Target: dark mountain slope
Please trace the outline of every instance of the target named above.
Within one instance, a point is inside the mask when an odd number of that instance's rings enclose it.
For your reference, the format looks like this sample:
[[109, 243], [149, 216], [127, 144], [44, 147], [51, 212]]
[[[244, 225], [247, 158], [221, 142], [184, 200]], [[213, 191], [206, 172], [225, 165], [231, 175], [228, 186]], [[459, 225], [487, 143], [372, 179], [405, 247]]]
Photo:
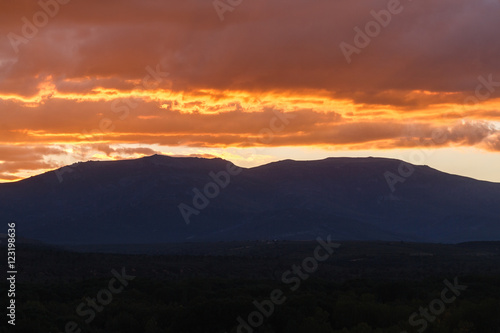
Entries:
[[111, 162], [92, 162], [78, 163], [63, 170], [51, 172], [15, 183], [0, 184], [0, 209], [5, 220], [17, 220], [19, 235], [52, 243], [154, 243], [193, 240], [214, 241], [225, 240], [282, 239], [299, 240], [312, 239], [330, 234], [336, 239], [365, 240], [398, 240], [432, 242], [456, 242], [500, 239], [500, 184], [487, 182], [446, 174], [425, 166], [414, 166], [415, 172], [391, 192], [384, 175], [388, 171], [396, 174], [401, 161], [381, 158], [333, 158], [317, 161], [282, 161], [244, 170], [231, 178], [230, 184], [209, 202], [206, 208], [200, 209], [198, 215], [191, 215], [189, 226], [183, 219], [178, 207], [182, 203], [193, 207], [194, 187], [203, 192], [204, 186], [212, 180], [208, 173], [226, 170], [228, 162], [221, 159], [177, 158], [155, 155], [141, 159]]

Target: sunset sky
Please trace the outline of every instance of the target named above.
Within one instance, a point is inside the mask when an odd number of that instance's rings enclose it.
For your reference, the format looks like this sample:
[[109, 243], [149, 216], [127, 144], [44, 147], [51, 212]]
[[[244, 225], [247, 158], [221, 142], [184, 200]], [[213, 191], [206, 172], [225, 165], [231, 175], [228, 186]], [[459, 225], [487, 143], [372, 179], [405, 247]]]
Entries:
[[223, 0], [215, 3], [211, 0], [41, 0], [2, 0], [0, 6], [0, 182], [14, 181], [79, 161], [128, 159], [155, 154], [221, 157], [241, 166], [252, 166], [283, 159], [320, 159], [331, 156], [375, 156], [397, 158], [416, 164], [425, 164], [443, 171], [500, 183], [500, 0], [406, 0], [399, 2], [395, 0]]

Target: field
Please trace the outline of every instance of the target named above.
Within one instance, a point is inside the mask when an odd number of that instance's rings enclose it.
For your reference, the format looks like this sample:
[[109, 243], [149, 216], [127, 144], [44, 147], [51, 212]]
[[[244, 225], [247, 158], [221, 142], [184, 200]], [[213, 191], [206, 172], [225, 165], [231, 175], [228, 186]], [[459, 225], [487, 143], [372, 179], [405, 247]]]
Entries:
[[[189, 332], [281, 332], [286, 333], [313, 332], [355, 333], [374, 332], [461, 332], [498, 333], [500, 325], [500, 242], [467, 243], [455, 245], [384, 242], [343, 242], [326, 258], [327, 251], [322, 251], [323, 260], [312, 266], [318, 242], [267, 241], [263, 242], [204, 243], [142, 245], [107, 245], [66, 249], [29, 244], [18, 246], [17, 317], [16, 332]], [[449, 290], [444, 299], [441, 292], [450, 285], [458, 285], [458, 295]], [[129, 276], [120, 288], [118, 275]], [[438, 301], [453, 298], [451, 302]], [[2, 331], [8, 332], [4, 325]]]

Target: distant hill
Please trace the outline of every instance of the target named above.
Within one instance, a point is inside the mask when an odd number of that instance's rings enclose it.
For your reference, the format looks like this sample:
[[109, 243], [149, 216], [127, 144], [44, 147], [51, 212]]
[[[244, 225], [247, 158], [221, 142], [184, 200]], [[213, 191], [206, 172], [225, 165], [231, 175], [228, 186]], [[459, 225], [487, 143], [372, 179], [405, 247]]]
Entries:
[[[230, 162], [220, 159], [186, 158], [155, 155], [135, 160], [79, 163], [15, 183], [0, 184], [0, 209], [4, 220], [17, 222], [17, 232], [19, 236], [56, 244], [85, 244], [154, 243], [196, 241], [231, 241], [268, 239], [309, 240], [330, 234], [337, 240], [381, 240], [425, 242], [455, 242], [500, 240], [500, 184], [481, 181], [444, 173], [425, 166], [413, 166], [414, 172], [391, 190], [384, 175], [388, 172], [398, 175], [399, 160], [379, 158], [332, 158], [316, 161], [281, 161], [254, 168], [243, 168], [239, 174], [230, 176], [230, 183], [223, 189], [210, 175], [219, 174], [218, 182], [224, 186], [225, 179], [219, 172], [234, 167]], [[207, 183], [208, 201], [198, 198], [198, 208], [193, 204], [194, 188], [203, 193]], [[188, 225], [179, 210], [180, 204], [189, 220]]]

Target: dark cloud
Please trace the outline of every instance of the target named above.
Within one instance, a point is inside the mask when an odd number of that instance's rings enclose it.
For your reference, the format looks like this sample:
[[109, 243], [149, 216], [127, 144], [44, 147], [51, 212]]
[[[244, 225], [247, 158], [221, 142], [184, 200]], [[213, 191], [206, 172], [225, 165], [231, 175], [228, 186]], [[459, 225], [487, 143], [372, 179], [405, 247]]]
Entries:
[[[0, 3], [0, 142], [1, 180], [13, 179], [10, 173], [34, 168], [47, 169], [54, 165], [50, 156], [67, 156], [63, 144], [81, 148], [81, 157], [97, 151], [115, 159], [155, 153], [154, 149], [118, 145], [131, 144], [201, 147], [296, 146], [341, 146], [354, 149], [379, 149], [426, 146], [474, 146], [493, 151], [500, 151], [498, 131], [490, 122], [500, 120], [500, 73], [498, 65], [500, 44], [496, 42], [499, 29], [500, 2], [488, 0], [401, 1], [402, 8], [367, 46], [353, 55], [349, 65], [339, 45], [343, 42], [355, 45], [355, 26], [363, 30], [367, 22], [374, 20], [372, 13], [387, 9], [388, 0], [333, 1], [329, 0], [245, 0], [221, 22], [210, 0], [165, 1], [149, 0], [106, 0], [70, 1], [24, 42], [12, 47], [13, 33], [21, 37], [25, 18], [29, 21], [42, 10], [37, 0], [7, 0]], [[446, 139], [437, 143], [432, 137], [438, 130]], [[276, 113], [293, 116], [284, 124]], [[408, 123], [413, 125], [409, 135]]]
[[[348, 66], [339, 46], [342, 41], [353, 44], [355, 26], [362, 28], [373, 18], [369, 11], [386, 10], [388, 1], [361, 0], [356, 2], [319, 0], [312, 4], [304, 0], [276, 1], [246, 1], [231, 12], [226, 13], [227, 19], [221, 23], [210, 1], [104, 1], [91, 0], [83, 2], [73, 1], [61, 7], [59, 12], [27, 45], [21, 45], [19, 54], [14, 53], [7, 38], [2, 39], [0, 46], [4, 77], [0, 90], [25, 96], [33, 95], [49, 75], [61, 91], [76, 91], [87, 93], [93, 88], [104, 87], [128, 90], [131, 85], [123, 80], [141, 80], [145, 75], [145, 67], [163, 63], [175, 79], [173, 88], [178, 91], [190, 91], [199, 89], [300, 92], [306, 90], [327, 90], [336, 98], [349, 98], [358, 103], [371, 103], [418, 106], [448, 100], [461, 101], [476, 88], [478, 75], [493, 74], [500, 78], [497, 63], [500, 52], [500, 44], [494, 42], [500, 26], [500, 4], [494, 1], [480, 0], [474, 2], [457, 0], [402, 2], [403, 10], [358, 54], [354, 54], [352, 63]], [[20, 33], [23, 16], [29, 17], [40, 9], [33, 1], [22, 0], [15, 4], [3, 4], [1, 33], [5, 36], [10, 32]], [[454, 96], [446, 95], [415, 99], [404, 95], [415, 90], [437, 92], [459, 92]], [[67, 83], [67, 79], [84, 80], [79, 83]], [[492, 95], [500, 96], [498, 91]]]

